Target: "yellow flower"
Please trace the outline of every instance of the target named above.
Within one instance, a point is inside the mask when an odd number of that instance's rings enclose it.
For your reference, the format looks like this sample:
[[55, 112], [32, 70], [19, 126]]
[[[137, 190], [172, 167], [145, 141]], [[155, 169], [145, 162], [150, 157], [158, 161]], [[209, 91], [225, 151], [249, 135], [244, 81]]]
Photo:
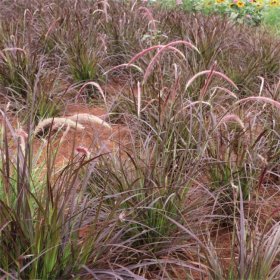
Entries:
[[225, 0], [216, 0], [216, 3], [220, 4], [225, 2]]
[[264, 5], [264, 1], [262, 0], [256, 0], [253, 2], [254, 4], [257, 8], [262, 8]]
[[246, 4], [242, 1], [237, 1], [236, 5], [240, 8], [244, 7], [245, 5]]
[[270, 6], [274, 7], [279, 6], [280, 3], [279, 0], [270, 0], [269, 3]]

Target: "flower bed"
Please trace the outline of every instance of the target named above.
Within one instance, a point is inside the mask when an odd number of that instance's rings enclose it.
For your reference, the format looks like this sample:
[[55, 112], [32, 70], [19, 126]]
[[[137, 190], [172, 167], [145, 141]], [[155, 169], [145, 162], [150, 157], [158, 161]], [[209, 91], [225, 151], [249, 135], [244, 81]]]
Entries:
[[280, 30], [280, 0], [203, 0], [199, 1], [195, 0], [163, 0], [159, 1], [169, 6], [180, 5], [186, 10], [202, 12], [207, 14], [212, 13], [219, 13], [227, 15], [234, 20], [240, 23], [246, 23], [256, 25], [263, 23], [270, 26], [279, 32]]

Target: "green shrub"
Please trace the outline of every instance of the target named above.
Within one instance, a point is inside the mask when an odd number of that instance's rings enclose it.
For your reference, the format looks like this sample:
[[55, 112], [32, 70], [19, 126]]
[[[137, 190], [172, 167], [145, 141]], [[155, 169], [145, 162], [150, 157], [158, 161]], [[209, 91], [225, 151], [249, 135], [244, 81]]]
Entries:
[[280, 7], [276, 8], [270, 8], [265, 11], [263, 17], [263, 23], [268, 26], [274, 31], [277, 33], [279, 33], [280, 27]]

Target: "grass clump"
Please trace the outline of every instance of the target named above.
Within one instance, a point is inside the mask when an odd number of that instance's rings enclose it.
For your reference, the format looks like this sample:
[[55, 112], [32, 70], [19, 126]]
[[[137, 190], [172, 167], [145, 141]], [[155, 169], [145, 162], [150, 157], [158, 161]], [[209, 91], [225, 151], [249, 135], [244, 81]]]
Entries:
[[[84, 163], [84, 159], [79, 160], [75, 158], [61, 171], [56, 172], [53, 168], [53, 161], [55, 157], [47, 156], [46, 160], [40, 168], [37, 162], [28, 161], [37, 155], [31, 153], [30, 143], [26, 142], [24, 152], [19, 145], [17, 158], [9, 152], [6, 140], [6, 131], [4, 137], [1, 148], [3, 152], [1, 163], [2, 176], [1, 181], [1, 222], [3, 226], [1, 230], [1, 258], [0, 263], [2, 276], [23, 279], [27, 278], [40, 279], [54, 279], [67, 277], [71, 275], [77, 275], [85, 264], [92, 258], [96, 263], [98, 254], [97, 243], [105, 238], [108, 242], [112, 241], [110, 232], [103, 235], [101, 228], [97, 229], [95, 224], [83, 216], [92, 202], [98, 209], [100, 204], [97, 197], [90, 199], [85, 197], [81, 194], [77, 197], [75, 196], [76, 178]], [[88, 225], [88, 230], [95, 234], [83, 237], [81, 228]], [[111, 227], [112, 223], [105, 218], [103, 226]], [[91, 218], [95, 220], [97, 216]], [[91, 250], [96, 246], [96, 250]]]

